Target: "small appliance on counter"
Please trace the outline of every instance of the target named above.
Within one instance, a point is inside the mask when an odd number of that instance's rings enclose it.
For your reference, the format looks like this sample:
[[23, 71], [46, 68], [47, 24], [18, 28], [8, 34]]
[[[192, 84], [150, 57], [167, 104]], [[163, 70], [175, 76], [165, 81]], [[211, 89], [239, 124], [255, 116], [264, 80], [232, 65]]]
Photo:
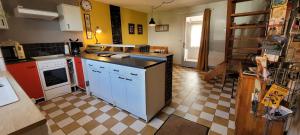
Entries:
[[20, 42], [10, 40], [9, 41], [1, 42], [0, 45], [2, 54], [5, 61], [14, 60], [26, 59], [25, 54], [23, 48], [23, 46], [18, 43]]
[[75, 56], [80, 55], [80, 47], [83, 47], [83, 43], [81, 42], [77, 42], [80, 40], [78, 39], [74, 41], [71, 39], [69, 39], [70, 43], [69, 46], [70, 50], [70, 54]]

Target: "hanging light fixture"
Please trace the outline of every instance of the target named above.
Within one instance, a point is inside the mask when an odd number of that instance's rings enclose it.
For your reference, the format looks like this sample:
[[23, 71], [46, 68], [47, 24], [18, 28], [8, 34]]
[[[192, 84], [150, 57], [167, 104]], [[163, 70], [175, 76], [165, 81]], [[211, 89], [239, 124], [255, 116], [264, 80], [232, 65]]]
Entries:
[[169, 4], [175, 2], [175, 0], [171, 0], [169, 1], [164, 1], [159, 5], [155, 7], [152, 6], [152, 15], [149, 22], [149, 26], [155, 26], [156, 24], [154, 20], [153, 13], [154, 9], [155, 9], [159, 8], [165, 4]]
[[153, 10], [154, 10], [152, 6], [152, 15], [150, 20], [149, 25], [150, 26], [152, 27], [156, 25], [156, 24], [153, 17]]

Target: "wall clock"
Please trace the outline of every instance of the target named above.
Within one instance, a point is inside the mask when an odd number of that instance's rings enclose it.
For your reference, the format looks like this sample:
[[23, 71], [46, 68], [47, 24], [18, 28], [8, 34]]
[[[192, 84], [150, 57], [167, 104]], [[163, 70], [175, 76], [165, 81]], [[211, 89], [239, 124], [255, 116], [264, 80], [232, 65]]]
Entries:
[[90, 1], [88, 0], [81, 0], [80, 5], [81, 3], [81, 7], [84, 11], [88, 12], [92, 10], [92, 5]]

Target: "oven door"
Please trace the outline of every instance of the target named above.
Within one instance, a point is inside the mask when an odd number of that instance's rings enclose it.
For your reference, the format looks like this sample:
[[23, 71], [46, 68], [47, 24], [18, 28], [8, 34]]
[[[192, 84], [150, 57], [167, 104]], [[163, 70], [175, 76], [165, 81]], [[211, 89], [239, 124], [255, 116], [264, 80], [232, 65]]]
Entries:
[[68, 73], [68, 69], [65, 67], [54, 67], [56, 68], [46, 69], [42, 69], [40, 72], [42, 80], [43, 88], [44, 90], [48, 90], [59, 87], [66, 85], [70, 85], [70, 78]]

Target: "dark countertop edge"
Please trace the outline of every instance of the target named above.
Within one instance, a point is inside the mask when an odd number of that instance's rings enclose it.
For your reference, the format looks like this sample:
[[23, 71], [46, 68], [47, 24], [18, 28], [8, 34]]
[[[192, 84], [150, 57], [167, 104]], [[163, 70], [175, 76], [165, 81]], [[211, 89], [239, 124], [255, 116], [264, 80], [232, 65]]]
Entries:
[[30, 59], [24, 59], [16, 60], [12, 60], [4, 61], [6, 65], [15, 64], [28, 62], [37, 61], [33, 59], [28, 58]]
[[161, 61], [159, 62], [155, 63], [157, 64], [153, 64], [149, 66], [144, 67], [144, 69], [145, 69], [158, 65], [162, 63], [165, 63], [167, 61]]
[[165, 62], [167, 61], [158, 61], [154, 64], [147, 66], [143, 67], [139, 66], [135, 66], [124, 64], [110, 62], [106, 61], [98, 60], [90, 58], [88, 58], [81, 56], [81, 58], [90, 60], [103, 62], [113, 64], [125, 66], [136, 68], [142, 69], [146, 69], [160, 64]]
[[[114, 64], [126, 66], [137, 68], [144, 69], [150, 68], [150, 67], [158, 65], [164, 62], [166, 62], [165, 60], [159, 61], [157, 61], [157, 63], [144, 67], [128, 65], [124, 64], [108, 62], [109, 61], [104, 61], [92, 59], [83, 57], [83, 55], [79, 54], [81, 55], [65, 55], [68, 57], [78, 57], [86, 59], [90, 59], [91, 60], [104, 62]], [[165, 54], [149, 53], [127, 53], [130, 55], [136, 56], [140, 56], [152, 58], [166, 58], [170, 56], [173, 56], [173, 54], [169, 53], [170, 54]], [[31, 58], [27, 58], [27, 59], [16, 60], [6, 61], [5, 62], [6, 65], [22, 63], [35, 61], [37, 61]]]
[[[126, 53], [124, 54], [129, 54], [130, 56], [134, 55], [132, 56], [140, 56], [149, 57], [162, 58], [166, 58], [170, 56], [171, 56], [175, 55], [171, 53], [167, 54], [152, 53], [147, 53], [140, 52], [136, 53]], [[85, 53], [83, 51], [82, 53], [82, 54], [77, 55], [67, 55], [65, 56], [74, 57], [82, 57], [82, 55], [83, 54]], [[123, 52], [122, 52], [111, 52], [113, 53], [120, 54], [118, 53], [123, 54]]]

